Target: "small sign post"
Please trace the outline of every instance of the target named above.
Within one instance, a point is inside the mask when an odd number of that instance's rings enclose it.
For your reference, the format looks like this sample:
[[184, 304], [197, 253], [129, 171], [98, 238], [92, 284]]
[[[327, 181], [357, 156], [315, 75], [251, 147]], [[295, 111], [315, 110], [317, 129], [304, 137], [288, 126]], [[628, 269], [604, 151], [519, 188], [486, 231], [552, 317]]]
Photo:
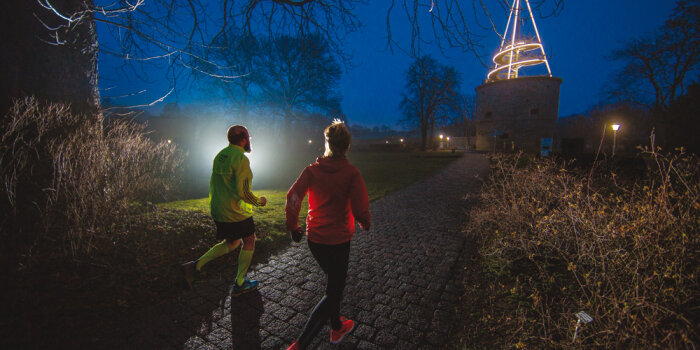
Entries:
[[578, 319], [576, 326], [574, 335], [572, 341], [572, 343], [574, 343], [577, 336], [577, 332], [582, 321], [583, 321], [584, 324], [587, 324], [593, 321], [593, 318], [585, 312], [581, 311], [575, 314], [575, 315]]

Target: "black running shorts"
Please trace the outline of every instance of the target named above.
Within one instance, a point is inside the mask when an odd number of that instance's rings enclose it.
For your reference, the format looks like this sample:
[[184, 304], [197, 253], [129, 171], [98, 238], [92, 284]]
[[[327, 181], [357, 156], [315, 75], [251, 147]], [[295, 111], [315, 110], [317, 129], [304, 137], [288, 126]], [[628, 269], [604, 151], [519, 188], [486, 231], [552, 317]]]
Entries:
[[255, 233], [255, 224], [252, 217], [251, 217], [239, 222], [221, 222], [215, 221], [217, 229], [217, 238], [227, 240], [228, 242], [232, 242], [242, 238], [247, 237]]

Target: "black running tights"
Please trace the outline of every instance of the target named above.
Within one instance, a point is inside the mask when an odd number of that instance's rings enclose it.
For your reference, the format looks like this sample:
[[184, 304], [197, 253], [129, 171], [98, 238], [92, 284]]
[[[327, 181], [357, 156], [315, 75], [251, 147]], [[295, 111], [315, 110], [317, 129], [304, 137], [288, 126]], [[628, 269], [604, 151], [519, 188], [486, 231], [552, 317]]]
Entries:
[[326, 245], [315, 243], [308, 241], [308, 245], [313, 256], [327, 276], [327, 281], [326, 294], [314, 308], [298, 340], [298, 344], [303, 350], [307, 347], [318, 333], [325, 323], [329, 320], [333, 329], [337, 330], [341, 328], [340, 313], [340, 306], [348, 268], [350, 242], [343, 243], [338, 245]]

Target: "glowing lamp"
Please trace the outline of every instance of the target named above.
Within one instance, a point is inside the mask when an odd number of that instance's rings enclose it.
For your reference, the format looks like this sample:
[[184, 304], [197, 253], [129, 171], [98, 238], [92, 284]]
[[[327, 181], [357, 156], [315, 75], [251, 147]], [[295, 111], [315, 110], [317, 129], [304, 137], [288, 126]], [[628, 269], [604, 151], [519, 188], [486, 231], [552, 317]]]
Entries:
[[388, 140], [384, 142], [387, 144], [390, 142]]
[[450, 139], [449, 135], [447, 138], [446, 136], [446, 140], [449, 141]]
[[312, 144], [312, 140], [310, 138], [308, 141], [309, 144]]
[[169, 144], [173, 143], [172, 142], [172, 140], [168, 139], [167, 142]]
[[445, 137], [444, 136], [443, 134], [440, 134], [439, 137], [441, 140]]
[[400, 142], [403, 143], [404, 141], [403, 137], [402, 139], [401, 137]]
[[617, 131], [619, 129], [620, 125], [618, 124], [613, 124], [612, 126], [611, 124], [612, 130]]

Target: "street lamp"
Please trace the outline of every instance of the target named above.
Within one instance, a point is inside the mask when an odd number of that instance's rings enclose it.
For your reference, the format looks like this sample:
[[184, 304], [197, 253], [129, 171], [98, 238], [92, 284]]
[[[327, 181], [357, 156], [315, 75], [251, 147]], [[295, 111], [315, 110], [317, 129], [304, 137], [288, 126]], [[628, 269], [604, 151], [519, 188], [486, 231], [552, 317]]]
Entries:
[[310, 138], [308, 141], [308, 144], [312, 144], [312, 140]]
[[614, 132], [614, 141], [612, 151], [612, 156], [616, 155], [615, 154], [616, 142], [616, 138], [617, 132], [620, 127], [620, 125], [618, 124], [612, 124], [611, 127]]
[[444, 135], [442, 134], [439, 135], [440, 140], [442, 140], [444, 137]]

